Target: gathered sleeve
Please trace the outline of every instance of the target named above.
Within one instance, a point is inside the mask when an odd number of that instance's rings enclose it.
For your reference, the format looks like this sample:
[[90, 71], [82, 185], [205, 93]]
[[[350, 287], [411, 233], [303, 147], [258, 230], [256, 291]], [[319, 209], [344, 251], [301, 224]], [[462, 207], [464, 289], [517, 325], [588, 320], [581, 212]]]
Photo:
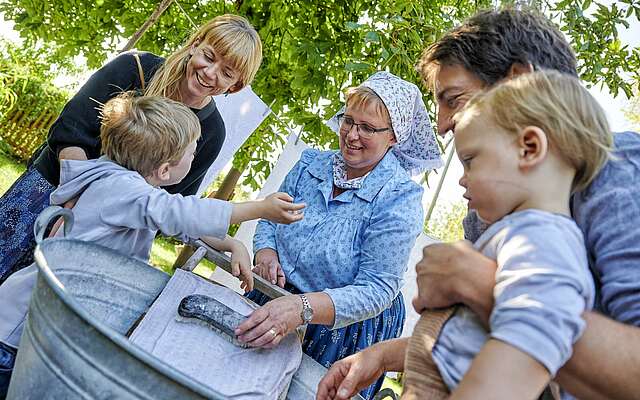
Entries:
[[122, 202], [115, 202], [117, 209], [106, 207], [101, 210], [101, 220], [106, 224], [134, 229], [146, 229], [159, 230], [165, 235], [177, 237], [183, 241], [204, 236], [212, 236], [217, 238], [224, 239], [229, 227], [232, 213], [232, 204], [221, 200], [176, 194], [169, 194], [164, 189], [153, 188], [141, 183], [137, 188], [132, 188], [121, 194]]
[[410, 253], [423, 226], [423, 212], [421, 202], [423, 189], [411, 180], [398, 184], [396, 188], [384, 194], [373, 202], [374, 210], [368, 225], [362, 235], [358, 271], [352, 284], [338, 288], [329, 288], [322, 291], [329, 295], [335, 307], [335, 320], [331, 329], [337, 329], [375, 316], [388, 308], [398, 294], [402, 285]]
[[629, 185], [629, 181], [616, 187], [611, 187], [600, 190], [592, 190], [591, 195], [581, 205], [576, 218], [583, 228], [594, 274], [600, 285], [600, 302], [602, 311], [612, 318], [620, 322], [640, 327], [640, 230], [637, 225], [638, 215], [640, 215], [640, 199], [635, 185]]
[[583, 333], [586, 324], [582, 317], [583, 312], [591, 308], [594, 295], [593, 283], [588, 268], [582, 236], [572, 221], [573, 230], [557, 229], [553, 222], [528, 221], [529, 223], [505, 234], [497, 253], [498, 268], [494, 290], [495, 305], [490, 316], [490, 336], [506, 343], [524, 352], [542, 364], [552, 376], [571, 357], [573, 345]]
[[638, 227], [640, 212], [640, 197], [638, 193], [638, 185], [630, 183], [640, 180], [640, 135], [634, 132], [622, 132], [615, 134], [615, 150], [612, 157], [587, 189], [574, 195], [572, 202], [572, 214], [584, 235], [592, 270], [594, 274], [599, 292], [598, 306], [600, 311], [619, 322], [640, 327], [640, 231]]

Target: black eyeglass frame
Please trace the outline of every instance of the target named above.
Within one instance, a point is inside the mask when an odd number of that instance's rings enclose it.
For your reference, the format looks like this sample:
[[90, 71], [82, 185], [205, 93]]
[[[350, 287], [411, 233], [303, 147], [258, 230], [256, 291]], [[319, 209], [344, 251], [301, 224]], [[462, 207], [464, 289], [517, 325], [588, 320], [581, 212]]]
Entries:
[[[371, 133], [365, 132], [363, 136], [368, 137], [373, 137], [375, 133], [380, 133], [384, 132], [388, 130], [392, 131], [392, 127], [376, 128], [371, 127], [364, 123], [356, 123], [354, 120], [349, 129], [349, 131], [355, 126], [359, 134], [363, 135], [363, 130], [360, 129], [360, 126], [364, 126], [371, 130]], [[339, 123], [339, 126], [341, 129], [346, 117], [344, 113], [339, 113], [336, 117]]]

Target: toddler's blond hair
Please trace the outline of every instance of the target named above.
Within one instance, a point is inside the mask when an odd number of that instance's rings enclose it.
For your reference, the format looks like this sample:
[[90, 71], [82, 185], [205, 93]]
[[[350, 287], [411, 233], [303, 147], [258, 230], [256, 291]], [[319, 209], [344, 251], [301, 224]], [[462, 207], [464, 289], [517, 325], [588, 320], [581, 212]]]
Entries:
[[100, 132], [103, 154], [125, 168], [136, 171], [144, 177], [148, 176], [162, 164], [166, 162], [173, 164], [177, 163], [183, 156], [188, 146], [200, 137], [201, 128], [197, 116], [184, 104], [159, 96], [137, 96], [129, 91], [110, 100], [103, 106], [101, 114], [102, 120]]
[[613, 137], [604, 110], [575, 77], [552, 70], [547, 70], [524, 74], [500, 84], [487, 91], [474, 96], [460, 113], [454, 117], [456, 121], [460, 120], [462, 114], [477, 108], [481, 109], [480, 114], [490, 115], [495, 123], [504, 130], [515, 134], [528, 126], [535, 126], [543, 130], [548, 137], [550, 150], [554, 151], [576, 170], [572, 189], [577, 192], [588, 186], [609, 158], [613, 143]]

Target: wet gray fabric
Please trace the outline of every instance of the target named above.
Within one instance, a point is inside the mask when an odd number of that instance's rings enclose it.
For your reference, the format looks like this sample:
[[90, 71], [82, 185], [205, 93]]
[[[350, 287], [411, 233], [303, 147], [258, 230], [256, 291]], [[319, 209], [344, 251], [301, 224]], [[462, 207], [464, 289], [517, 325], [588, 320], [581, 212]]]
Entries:
[[295, 334], [290, 334], [274, 349], [243, 349], [232, 344], [202, 322], [185, 319], [177, 315], [178, 304], [186, 296], [192, 294], [202, 294], [214, 298], [243, 315], [249, 315], [253, 310], [252, 306], [241, 296], [227, 288], [212, 284], [193, 274], [178, 269], [163, 291], [130, 337], [131, 341], [180, 371], [231, 398], [246, 399], [277, 399], [287, 388], [302, 359], [301, 343]]

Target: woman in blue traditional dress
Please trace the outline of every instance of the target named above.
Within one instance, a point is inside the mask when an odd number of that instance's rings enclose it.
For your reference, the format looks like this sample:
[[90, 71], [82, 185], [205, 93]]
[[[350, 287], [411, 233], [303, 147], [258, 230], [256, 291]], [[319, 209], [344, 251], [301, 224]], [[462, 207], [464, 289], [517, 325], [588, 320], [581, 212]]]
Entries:
[[[254, 238], [256, 273], [293, 293], [266, 303], [267, 299], [256, 291], [247, 295], [263, 306], [238, 328], [239, 339], [255, 347], [273, 347], [302, 324], [308, 324], [303, 344], [303, 351], [325, 366], [378, 342], [400, 336], [405, 317], [404, 301], [400, 292], [410, 252], [423, 226], [422, 187], [411, 180], [411, 176], [441, 165], [440, 154], [418, 86], [385, 72], [378, 72], [362, 84], [347, 91], [345, 107], [327, 123], [340, 137], [340, 151], [305, 150], [279, 190], [289, 193], [296, 202], [306, 203], [304, 220], [287, 226], [260, 220]], [[360, 393], [369, 398], [380, 388], [381, 379]]]

